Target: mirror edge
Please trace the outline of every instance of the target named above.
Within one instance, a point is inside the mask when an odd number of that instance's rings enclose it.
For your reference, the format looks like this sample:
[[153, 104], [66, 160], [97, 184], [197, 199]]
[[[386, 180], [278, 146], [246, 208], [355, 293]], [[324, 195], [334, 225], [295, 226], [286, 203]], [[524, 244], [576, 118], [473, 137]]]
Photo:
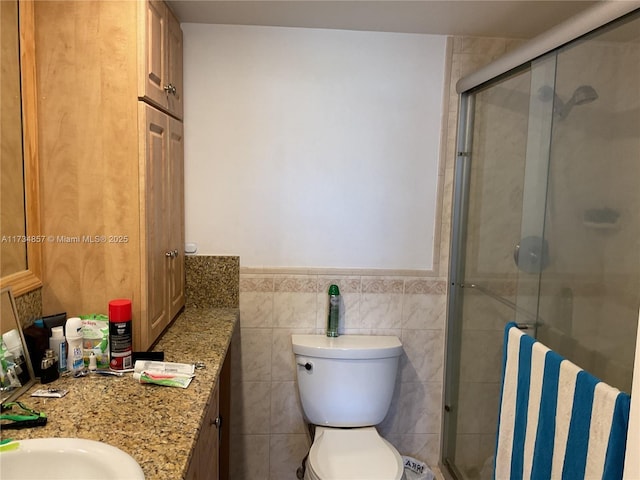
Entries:
[[5, 277], [0, 278], [0, 288], [11, 287], [13, 295], [17, 297], [36, 289], [42, 286], [42, 244], [43, 238], [40, 234], [41, 225], [40, 221], [38, 137], [35, 41], [35, 21], [34, 2], [27, 0], [18, 0], [19, 16], [21, 91], [23, 122], [23, 152], [25, 195], [25, 216], [27, 238], [36, 240], [27, 242], [27, 269]]
[[15, 400], [30, 389], [36, 383], [36, 379], [32, 362], [25, 338], [21, 322], [18, 315], [14, 296], [11, 287], [4, 287], [0, 289], [0, 297], [6, 294], [9, 300], [18, 332], [20, 337], [25, 361], [29, 374], [29, 379], [25, 384], [14, 390], [5, 397], [1, 399], [3, 404]]

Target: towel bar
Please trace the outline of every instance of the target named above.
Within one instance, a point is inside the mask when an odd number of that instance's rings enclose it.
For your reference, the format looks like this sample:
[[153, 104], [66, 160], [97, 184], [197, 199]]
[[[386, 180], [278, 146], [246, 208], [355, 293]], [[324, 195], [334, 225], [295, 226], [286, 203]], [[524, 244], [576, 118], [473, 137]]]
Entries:
[[539, 319], [533, 314], [531, 313], [507, 299], [494, 293], [487, 289], [478, 285], [472, 283], [470, 284], [460, 284], [461, 288], [467, 287], [475, 289], [487, 296], [511, 308], [515, 311], [533, 322], [534, 323], [518, 323], [518, 329], [535, 329]]
[[535, 324], [523, 323], [516, 323], [516, 328], [523, 330], [535, 329], [536, 325]]

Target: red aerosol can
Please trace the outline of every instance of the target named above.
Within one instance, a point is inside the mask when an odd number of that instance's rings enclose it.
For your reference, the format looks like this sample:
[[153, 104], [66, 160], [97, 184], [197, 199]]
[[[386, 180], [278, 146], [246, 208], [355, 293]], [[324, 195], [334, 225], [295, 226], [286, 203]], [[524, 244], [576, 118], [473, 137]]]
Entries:
[[133, 368], [132, 359], [132, 328], [131, 324], [132, 306], [131, 300], [125, 299], [117, 299], [109, 302], [109, 333], [110, 355], [110, 367], [114, 370], [124, 370]]

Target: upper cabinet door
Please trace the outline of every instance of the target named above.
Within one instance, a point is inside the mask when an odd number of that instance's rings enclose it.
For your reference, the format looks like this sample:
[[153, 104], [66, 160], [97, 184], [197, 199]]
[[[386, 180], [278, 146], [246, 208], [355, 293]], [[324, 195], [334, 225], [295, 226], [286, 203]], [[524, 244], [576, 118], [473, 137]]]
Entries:
[[140, 66], [140, 88], [139, 97], [178, 118], [182, 119], [183, 115], [182, 98], [182, 32], [178, 21], [163, 1], [148, 0], [141, 4], [140, 16], [143, 20], [141, 24]]
[[146, 1], [144, 16], [145, 20], [143, 29], [144, 37], [143, 51], [144, 55], [142, 86], [143, 90], [140, 94], [151, 102], [165, 109], [168, 108], [167, 92], [164, 87], [168, 85], [167, 74], [167, 53], [166, 49], [167, 41], [167, 8], [163, 2], [154, 0]]
[[168, 46], [167, 51], [168, 55], [167, 68], [168, 73], [167, 75], [170, 88], [168, 94], [168, 104], [169, 112], [173, 114], [179, 119], [183, 119], [183, 34], [178, 21], [172, 13], [168, 10], [167, 21], [168, 26], [167, 33]]

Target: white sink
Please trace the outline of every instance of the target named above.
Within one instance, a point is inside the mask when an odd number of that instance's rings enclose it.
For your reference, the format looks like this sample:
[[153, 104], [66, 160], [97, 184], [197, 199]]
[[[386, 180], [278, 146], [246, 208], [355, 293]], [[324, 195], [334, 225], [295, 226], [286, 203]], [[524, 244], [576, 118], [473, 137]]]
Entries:
[[11, 449], [9, 444], [5, 444], [3, 450], [0, 454], [0, 479], [5, 480], [25, 480], [29, 479], [38, 480], [119, 480], [123, 479], [132, 480], [144, 480], [144, 475], [142, 469], [132, 457], [118, 448], [98, 441], [76, 438], [45, 438], [40, 439], [17, 440], [18, 448]]

